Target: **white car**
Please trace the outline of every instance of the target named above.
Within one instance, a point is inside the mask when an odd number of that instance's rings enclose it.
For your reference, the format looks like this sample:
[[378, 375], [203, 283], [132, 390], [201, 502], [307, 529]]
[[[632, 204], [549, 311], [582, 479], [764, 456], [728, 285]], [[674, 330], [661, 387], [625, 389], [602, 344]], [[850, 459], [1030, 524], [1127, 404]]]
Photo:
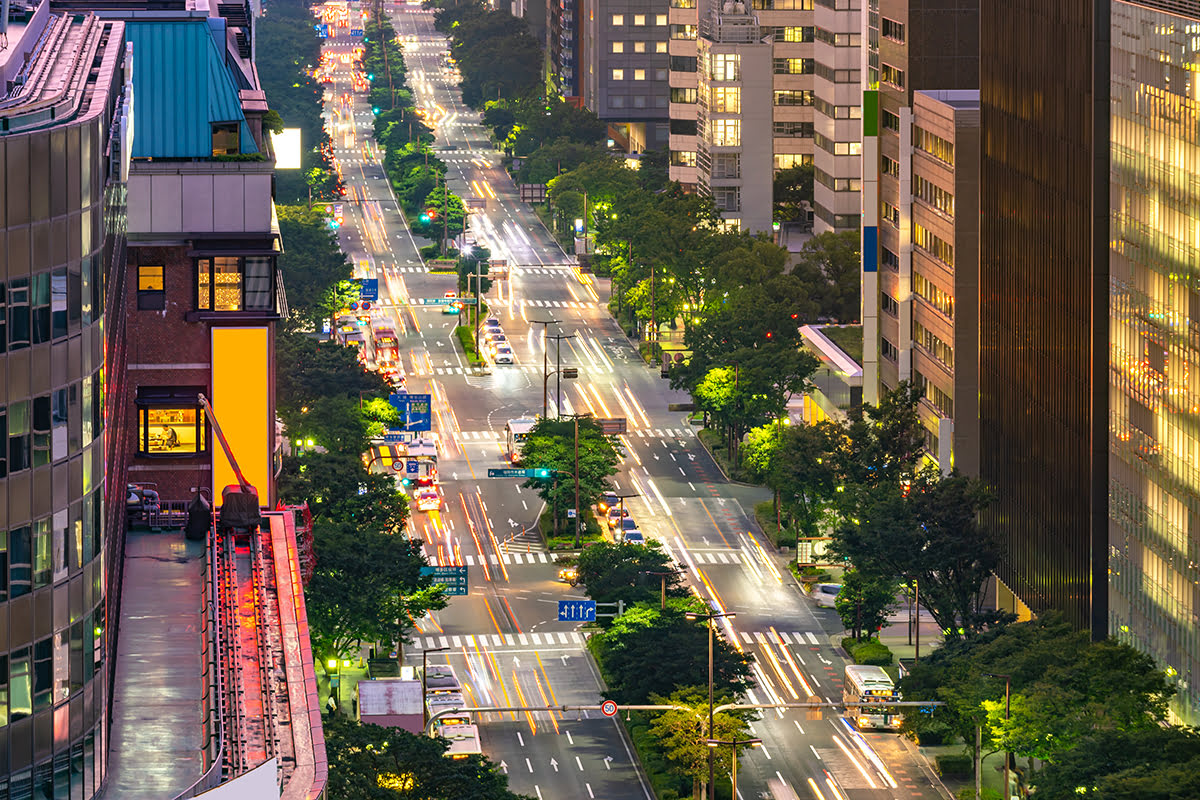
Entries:
[[421, 489], [416, 496], [416, 504], [419, 511], [435, 511], [440, 510], [442, 501], [440, 493], [435, 489]]
[[645, 538], [640, 530], [626, 530], [623, 535], [623, 542], [626, 544], [645, 544]]
[[837, 597], [842, 587], [840, 584], [823, 583], [815, 586], [811, 594], [812, 598], [818, 607], [829, 608], [834, 608]]
[[515, 357], [511, 348], [502, 344], [495, 348], [494, 361], [497, 365], [510, 365], [515, 363]]

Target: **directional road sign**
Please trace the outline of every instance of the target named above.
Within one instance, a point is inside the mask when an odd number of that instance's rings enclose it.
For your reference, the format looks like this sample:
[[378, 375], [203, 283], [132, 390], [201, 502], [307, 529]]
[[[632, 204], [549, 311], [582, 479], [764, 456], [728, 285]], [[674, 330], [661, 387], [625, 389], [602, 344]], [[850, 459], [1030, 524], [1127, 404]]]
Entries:
[[596, 602], [592, 600], [558, 600], [558, 620], [572, 622], [596, 622]]
[[433, 305], [437, 306], [448, 305], [452, 305], [461, 301], [461, 298], [444, 298], [419, 298], [418, 301], [420, 305]]
[[468, 566], [437, 566], [435, 567], [422, 567], [420, 571], [422, 575], [432, 575], [434, 585], [443, 585], [447, 595], [468, 595]]
[[394, 393], [389, 396], [389, 403], [395, 407], [400, 414], [404, 416], [405, 422], [404, 428], [408, 431], [432, 431], [431, 394], [421, 394]]
[[350, 36], [364, 36], [364, 30], [362, 29], [350, 29]]
[[372, 278], [368, 279], [361, 279], [357, 282], [361, 285], [359, 295], [361, 300], [377, 301], [379, 292], [379, 282], [377, 278]]
[[534, 469], [510, 468], [488, 468], [488, 478], [498, 477], [509, 478], [534, 477]]
[[406, 474], [416, 475], [419, 471], [419, 462], [415, 460], [406, 460]]
[[388, 429], [384, 435], [384, 441], [388, 443], [397, 443], [404, 442], [406, 437], [406, 432], [401, 429]]

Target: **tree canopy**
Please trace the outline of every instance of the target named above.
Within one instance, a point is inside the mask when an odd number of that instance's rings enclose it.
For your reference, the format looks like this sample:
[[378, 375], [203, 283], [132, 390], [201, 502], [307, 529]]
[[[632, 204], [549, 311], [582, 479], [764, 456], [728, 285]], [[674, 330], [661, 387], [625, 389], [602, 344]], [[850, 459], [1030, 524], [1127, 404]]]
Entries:
[[819, 307], [818, 318], [823, 321], [830, 321], [844, 324], [856, 322], [860, 319], [861, 299], [861, 245], [859, 231], [848, 231], [840, 233], [823, 232], [806, 241], [795, 258], [793, 274], [802, 279]]
[[628, 604], [642, 601], [651, 602], [660, 599], [662, 585], [661, 576], [648, 573], [671, 573], [666, 576], [668, 597], [687, 597], [688, 593], [671, 559], [657, 542], [650, 541], [643, 545], [602, 542], [585, 547], [577, 559], [578, 576], [589, 597], [598, 602], [610, 602], [623, 601]]
[[322, 322], [331, 318], [341, 307], [333, 289], [339, 282], [349, 280], [352, 274], [350, 265], [329, 225], [325, 210], [321, 205], [309, 208], [305, 205], [277, 205], [277, 212], [281, 235], [287, 247], [279, 259], [279, 266], [282, 272], [292, 314], [303, 319], [308, 327], [319, 329]]
[[[554, 517], [556, 529], [558, 521], [566, 518], [565, 511], [575, 505], [575, 420], [540, 418], [530, 432], [522, 448], [521, 461], [531, 467], [552, 470], [550, 478], [529, 478], [524, 487], [535, 489], [550, 508]], [[620, 446], [614, 438], [603, 434], [597, 421], [590, 417], [578, 417], [579, 513], [597, 501], [602, 493], [611, 489], [610, 477], [616, 473], [620, 457]]]

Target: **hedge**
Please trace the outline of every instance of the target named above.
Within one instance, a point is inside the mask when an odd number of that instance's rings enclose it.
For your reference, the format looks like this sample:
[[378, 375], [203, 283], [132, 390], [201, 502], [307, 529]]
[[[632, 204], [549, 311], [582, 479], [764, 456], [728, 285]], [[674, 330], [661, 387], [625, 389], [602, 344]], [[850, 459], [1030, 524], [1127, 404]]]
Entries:
[[890, 666], [893, 662], [893, 656], [891, 650], [874, 638], [859, 641], [851, 637], [844, 637], [841, 643], [843, 648], [852, 658], [856, 664], [883, 666]]
[[944, 754], [935, 756], [935, 770], [940, 777], [969, 775], [973, 774], [973, 760], [971, 756], [964, 753], [958, 754]]

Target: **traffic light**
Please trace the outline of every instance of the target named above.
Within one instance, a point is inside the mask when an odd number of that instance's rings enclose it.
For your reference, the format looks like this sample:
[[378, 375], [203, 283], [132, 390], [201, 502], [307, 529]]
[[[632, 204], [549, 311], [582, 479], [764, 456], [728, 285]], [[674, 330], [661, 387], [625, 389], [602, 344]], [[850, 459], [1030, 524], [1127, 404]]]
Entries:
[[427, 213], [422, 213], [419, 217], [420, 222], [425, 223], [429, 223], [431, 219], [430, 215]]
[[400, 482], [402, 486], [406, 488], [410, 486], [412, 482], [409, 477], [405, 476], [406, 477], [402, 477]]
[[545, 468], [536, 468], [533, 470], [535, 479], [550, 479], [552, 476], [552, 470]]

